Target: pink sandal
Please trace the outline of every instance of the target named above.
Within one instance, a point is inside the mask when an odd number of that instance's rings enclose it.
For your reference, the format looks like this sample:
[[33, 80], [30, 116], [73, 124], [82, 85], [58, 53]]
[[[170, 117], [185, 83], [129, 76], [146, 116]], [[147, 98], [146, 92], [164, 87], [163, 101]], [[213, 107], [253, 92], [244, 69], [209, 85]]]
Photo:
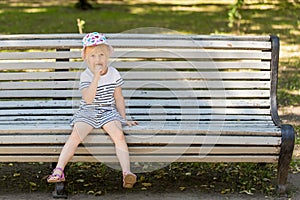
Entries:
[[[54, 169], [52, 174], [48, 176], [47, 181], [48, 183], [52, 183], [63, 182], [65, 181], [65, 176], [62, 168], [56, 168]], [[56, 170], [61, 171], [61, 174], [55, 173], [53, 172], [58, 171]], [[54, 178], [56, 179], [53, 179]]]
[[126, 188], [133, 188], [133, 186], [136, 182], [137, 176], [134, 174], [130, 172], [124, 172], [123, 175], [123, 187]]

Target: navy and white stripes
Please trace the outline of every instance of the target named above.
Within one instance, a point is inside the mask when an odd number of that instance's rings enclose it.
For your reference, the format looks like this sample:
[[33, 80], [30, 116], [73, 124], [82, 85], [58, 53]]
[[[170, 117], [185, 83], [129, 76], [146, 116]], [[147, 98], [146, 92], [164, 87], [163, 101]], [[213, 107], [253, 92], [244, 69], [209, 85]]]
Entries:
[[[120, 121], [125, 124], [125, 120], [121, 117], [116, 108], [114, 96], [114, 91], [116, 87], [120, 87], [123, 83], [123, 79], [121, 77], [119, 73], [116, 69], [112, 67], [108, 67], [108, 72], [100, 78], [97, 89], [96, 96], [92, 104], [88, 104], [82, 99], [80, 103], [80, 107], [78, 111], [74, 115], [71, 121], [71, 127], [77, 122], [83, 122], [87, 123], [95, 128], [101, 128], [105, 124], [111, 121], [116, 120]], [[81, 90], [89, 86], [93, 78], [93, 73], [87, 68], [81, 75], [80, 80], [80, 84], [79, 89]]]

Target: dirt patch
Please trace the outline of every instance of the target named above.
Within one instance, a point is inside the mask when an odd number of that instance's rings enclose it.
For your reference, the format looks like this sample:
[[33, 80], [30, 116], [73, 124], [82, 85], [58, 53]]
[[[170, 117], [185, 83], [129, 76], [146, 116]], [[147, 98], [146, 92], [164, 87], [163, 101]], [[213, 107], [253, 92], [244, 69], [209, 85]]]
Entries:
[[285, 123], [291, 124], [295, 126], [300, 126], [300, 106], [290, 106], [286, 107], [282, 107], [279, 109], [279, 113], [281, 120]]
[[[158, 171], [138, 174], [138, 182], [134, 188], [129, 190], [123, 189], [121, 185], [121, 173], [100, 164], [94, 164], [82, 163], [79, 165], [75, 164], [69, 167], [67, 174], [69, 199], [88, 199], [92, 200], [97, 199], [159, 199], [210, 199], [214, 200], [219, 199], [276, 199], [275, 189], [276, 185], [276, 166], [269, 164], [265, 165], [255, 164], [218, 164], [193, 166], [187, 163], [183, 164], [177, 163], [170, 167], [162, 169]], [[0, 200], [31, 199], [52, 199], [51, 193], [55, 185], [47, 184], [45, 178], [51, 171], [48, 163], [2, 163], [0, 169], [1, 188], [0, 195]], [[300, 199], [300, 174], [290, 174], [289, 179], [289, 196], [293, 199]]]

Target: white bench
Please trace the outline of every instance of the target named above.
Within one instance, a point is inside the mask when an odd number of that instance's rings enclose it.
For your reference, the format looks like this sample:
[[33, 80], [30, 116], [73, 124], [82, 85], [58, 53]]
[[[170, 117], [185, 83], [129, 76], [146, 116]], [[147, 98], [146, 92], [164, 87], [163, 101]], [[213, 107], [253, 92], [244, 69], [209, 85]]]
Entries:
[[[126, 101], [128, 117], [138, 121], [140, 125], [135, 127], [124, 127], [132, 162], [230, 162], [278, 163], [278, 184], [281, 195], [286, 192], [287, 175], [294, 145], [294, 131], [292, 126], [281, 124], [277, 112], [276, 94], [279, 47], [279, 38], [274, 36], [213, 36], [191, 35], [119, 34], [108, 34], [108, 39], [115, 49], [111, 62], [121, 73], [125, 81], [123, 90]], [[43, 35], [0, 35], [0, 162], [56, 162], [63, 146], [71, 131], [69, 120], [79, 105], [80, 97], [78, 86], [80, 72], [85, 68], [80, 57], [82, 34], [47, 34]], [[78, 149], [72, 161], [97, 162], [117, 162], [114, 148], [108, 136], [101, 130], [94, 130]]]

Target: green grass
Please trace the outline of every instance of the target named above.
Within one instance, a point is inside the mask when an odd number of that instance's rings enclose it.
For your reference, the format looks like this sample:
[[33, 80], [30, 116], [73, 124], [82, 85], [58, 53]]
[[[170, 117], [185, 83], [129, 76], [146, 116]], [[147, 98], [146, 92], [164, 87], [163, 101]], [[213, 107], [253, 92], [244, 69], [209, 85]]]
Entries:
[[78, 32], [76, 21], [78, 17], [86, 22], [84, 31], [88, 32], [96, 30], [107, 33], [110, 32], [121, 32], [143, 27], [162, 27], [167, 28], [181, 32], [190, 33], [200, 33], [207, 34], [215, 31], [217, 27], [224, 27], [220, 31], [228, 31], [226, 24], [227, 6], [219, 8], [215, 11], [216, 6], [212, 7], [207, 5], [203, 5], [209, 8], [204, 12], [182, 11], [170, 11], [176, 9], [177, 5], [163, 4], [165, 5], [149, 4], [124, 4], [102, 4], [94, 5], [94, 9], [86, 11], [78, 10], [71, 4], [60, 6], [56, 5], [50, 6], [44, 6], [40, 8], [30, 9], [22, 4], [19, 6], [1, 5], [0, 9], [2, 10], [0, 19], [1, 27], [0, 32], [5, 34], [20, 33], [71, 33]]
[[[7, 3], [0, 4], [0, 17], [1, 27], [0, 32], [5, 34], [20, 33], [72, 33], [77, 32], [77, 27], [76, 22], [77, 18], [83, 19], [86, 23], [84, 31], [88, 32], [96, 30], [103, 32], [121, 32], [143, 27], [160, 27], [167, 28], [184, 33], [209, 34], [214, 33], [225, 33], [230, 34], [232, 30], [227, 26], [228, 22], [227, 16], [230, 8], [230, 4], [201, 4], [199, 0], [192, 4], [183, 5], [167, 3], [140, 3], [136, 0], [135, 3], [129, 3], [133, 1], [112, 1], [120, 3], [104, 3], [104, 1], [97, 4], [93, 3], [94, 9], [86, 11], [79, 10], [74, 7], [74, 2], [58, 5], [57, 1], [49, 1], [53, 4], [46, 4], [39, 0], [37, 4], [23, 3], [13, 3], [8, 0]], [[276, 4], [270, 3], [273, 1], [263, 1], [268, 3], [250, 3], [248, 2], [241, 11], [242, 16], [241, 27], [241, 32], [247, 34], [275, 34], [280, 36], [289, 43], [298, 43], [300, 40], [297, 33], [292, 31], [298, 29], [299, 23], [298, 14], [300, 10], [299, 5], [295, 5], [282, 0]], [[269, 8], [262, 10], [260, 8]]]

